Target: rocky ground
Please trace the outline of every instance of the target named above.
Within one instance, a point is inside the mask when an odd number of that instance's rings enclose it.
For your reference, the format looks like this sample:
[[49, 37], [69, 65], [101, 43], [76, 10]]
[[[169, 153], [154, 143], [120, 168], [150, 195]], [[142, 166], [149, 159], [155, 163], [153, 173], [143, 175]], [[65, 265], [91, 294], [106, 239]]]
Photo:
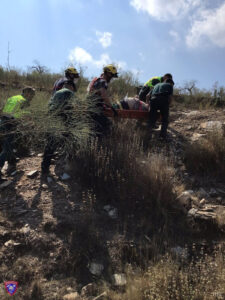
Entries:
[[[40, 168], [42, 155], [37, 153], [31, 153], [31, 155], [18, 161], [18, 167], [17, 172], [8, 177], [9, 181], [0, 186], [0, 291], [0, 299], [8, 299], [3, 282], [9, 280], [19, 281], [19, 288], [14, 299], [107, 299], [106, 294], [101, 294], [93, 282], [103, 278], [115, 286], [122, 286], [126, 284], [123, 266], [117, 263], [118, 255], [121, 256], [121, 248], [126, 249], [126, 239], [121, 233], [120, 226], [123, 221], [119, 219], [117, 208], [108, 205], [101, 207], [94, 211], [92, 205], [93, 200], [87, 191], [83, 191], [77, 182], [76, 178], [68, 176], [64, 173], [63, 163], [51, 167], [52, 175], [45, 180], [41, 179]], [[225, 110], [185, 111], [171, 112], [170, 136], [171, 140], [168, 147], [181, 159], [177, 161], [177, 173], [180, 177], [186, 189], [178, 194], [177, 201], [174, 207], [185, 215], [190, 225], [198, 233], [207, 228], [219, 232], [219, 237], [223, 239], [225, 210], [225, 182], [213, 182], [205, 184], [190, 176], [182, 161], [183, 142], [191, 143], [203, 137], [206, 133], [214, 128], [223, 130]], [[80, 236], [79, 243], [73, 236]], [[93, 228], [91, 224], [97, 224], [98, 228]], [[182, 248], [174, 247], [175, 252]]]

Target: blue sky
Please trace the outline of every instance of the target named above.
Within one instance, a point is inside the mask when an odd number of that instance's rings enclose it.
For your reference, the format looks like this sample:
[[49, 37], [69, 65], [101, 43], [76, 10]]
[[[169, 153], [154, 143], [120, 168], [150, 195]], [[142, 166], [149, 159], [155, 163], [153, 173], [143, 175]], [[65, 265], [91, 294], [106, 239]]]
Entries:
[[0, 65], [7, 66], [8, 42], [10, 46], [10, 65], [23, 70], [32, 65], [34, 60], [38, 60], [41, 64], [47, 66], [52, 72], [62, 72], [65, 67], [72, 64], [78, 67], [82, 65], [85, 69], [85, 75], [91, 77], [100, 74], [103, 65], [113, 62], [119, 65], [122, 70], [129, 70], [138, 75], [139, 80], [143, 83], [153, 76], [162, 75], [168, 72], [172, 73], [176, 84], [181, 86], [185, 81], [197, 80], [197, 87], [210, 89], [217, 80], [221, 86], [225, 84], [225, 0], [126, 0], [1, 0], [0, 31]]

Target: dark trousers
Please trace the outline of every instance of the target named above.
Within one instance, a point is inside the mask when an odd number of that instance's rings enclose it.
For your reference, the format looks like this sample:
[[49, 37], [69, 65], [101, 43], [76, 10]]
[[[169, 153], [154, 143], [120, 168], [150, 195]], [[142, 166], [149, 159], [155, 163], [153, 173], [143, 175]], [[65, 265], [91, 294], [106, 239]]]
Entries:
[[14, 135], [12, 134], [8, 134], [10, 135], [7, 135], [3, 138], [1, 140], [1, 145], [0, 162], [0, 170], [4, 165], [7, 160], [9, 164], [14, 165], [16, 164], [16, 159], [15, 155], [13, 151], [14, 145]]
[[157, 97], [159, 98], [154, 98], [150, 100], [150, 117], [149, 121], [150, 125], [150, 128], [153, 128], [157, 120], [157, 112], [159, 109], [162, 119], [162, 123], [160, 136], [165, 137], [166, 137], [169, 120], [169, 101], [167, 97]]
[[15, 138], [16, 122], [14, 118], [10, 116], [1, 116], [0, 119], [0, 144], [1, 148], [0, 157], [0, 167], [1, 169], [4, 165], [7, 160], [10, 164], [16, 165], [16, 159], [15, 155], [13, 151], [15, 142]]
[[50, 165], [56, 151], [58, 150], [62, 151], [62, 154], [66, 155], [68, 159], [72, 159], [71, 147], [75, 146], [72, 144], [73, 138], [74, 138], [68, 130], [68, 132], [64, 132], [59, 134], [60, 135], [48, 133], [46, 136], [46, 145], [44, 151], [43, 159], [41, 164], [42, 172], [44, 173], [48, 173]]
[[47, 134], [46, 138], [47, 142], [45, 147], [44, 152], [43, 158], [41, 166], [43, 172], [47, 172], [48, 171], [51, 164], [51, 161], [54, 156], [55, 151], [61, 146], [61, 144], [62, 140], [59, 138], [53, 135], [49, 134]]

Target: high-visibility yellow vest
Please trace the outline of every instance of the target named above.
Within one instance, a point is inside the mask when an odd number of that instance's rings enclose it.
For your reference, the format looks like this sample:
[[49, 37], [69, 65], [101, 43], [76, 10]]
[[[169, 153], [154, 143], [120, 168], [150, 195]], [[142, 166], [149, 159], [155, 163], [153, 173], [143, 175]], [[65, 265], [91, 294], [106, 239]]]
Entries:
[[13, 96], [7, 99], [7, 101], [3, 109], [3, 112], [6, 113], [10, 114], [16, 118], [22, 117], [20, 116], [25, 113], [26, 113], [21, 107], [27, 100], [21, 95], [15, 95], [17, 96]]
[[156, 77], [153, 77], [147, 81], [144, 85], [149, 87], [151, 90], [158, 82], [159, 84], [162, 80], [162, 77], [154, 76]]

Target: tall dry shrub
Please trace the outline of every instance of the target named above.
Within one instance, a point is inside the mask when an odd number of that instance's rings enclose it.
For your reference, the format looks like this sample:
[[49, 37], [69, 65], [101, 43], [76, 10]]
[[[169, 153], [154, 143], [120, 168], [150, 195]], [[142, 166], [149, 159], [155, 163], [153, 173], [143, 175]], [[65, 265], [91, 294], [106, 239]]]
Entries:
[[[24, 144], [28, 148], [33, 150], [42, 151], [48, 138], [51, 138], [57, 140], [62, 153], [67, 153], [70, 157], [74, 156], [77, 150], [80, 149], [85, 148], [90, 138], [93, 134], [93, 122], [90, 117], [90, 112], [94, 110], [93, 104], [89, 101], [75, 96], [71, 101], [73, 108], [70, 112], [69, 124], [66, 124], [57, 114], [48, 114], [48, 108], [49, 94], [45, 92], [38, 92], [32, 102], [31, 106], [27, 109], [27, 113], [20, 118], [16, 130], [17, 143], [23, 148]], [[64, 114], [68, 114], [67, 110]]]
[[93, 188], [99, 202], [115, 205], [124, 216], [134, 213], [137, 218], [149, 219], [152, 215], [152, 223], [154, 223], [154, 219], [158, 221], [162, 217], [161, 221], [165, 223], [166, 215], [166, 209], [172, 200], [173, 196], [172, 188], [174, 176], [174, 170], [169, 159], [166, 159], [162, 153], [153, 153], [145, 154], [142, 149], [142, 142], [139, 132], [133, 128], [135, 125], [131, 122], [118, 123], [109, 137], [102, 140], [92, 140], [87, 150], [79, 152], [73, 169], [76, 170], [76, 178], [79, 177], [83, 186]]

